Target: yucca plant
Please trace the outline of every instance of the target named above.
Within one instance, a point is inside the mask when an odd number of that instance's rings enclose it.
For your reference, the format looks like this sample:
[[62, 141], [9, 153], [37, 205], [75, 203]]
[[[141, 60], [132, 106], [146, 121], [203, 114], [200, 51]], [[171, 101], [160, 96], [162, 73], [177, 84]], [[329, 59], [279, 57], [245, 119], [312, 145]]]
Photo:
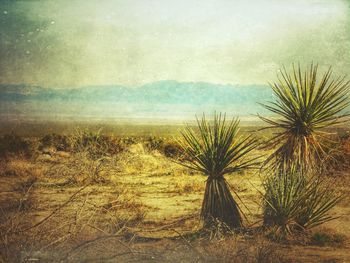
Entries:
[[265, 163], [269, 167], [279, 168], [283, 169], [295, 164], [301, 169], [305, 170], [319, 168], [326, 157], [328, 136], [324, 129], [343, 122], [347, 120], [348, 115], [343, 112], [349, 104], [349, 81], [345, 81], [345, 77], [340, 77], [336, 79], [332, 79], [332, 70], [330, 69], [323, 74], [321, 78], [318, 77], [318, 66], [312, 64], [309, 68], [303, 72], [299, 64], [297, 69], [293, 66], [292, 72], [288, 73], [284, 67], [280, 74], [278, 83], [270, 84], [277, 101], [262, 105], [270, 111], [278, 115], [276, 118], [259, 117], [264, 121], [270, 125], [265, 128], [273, 128], [277, 130], [272, 139], [267, 142], [265, 149], [273, 149], [273, 153], [268, 157]]
[[342, 199], [342, 195], [337, 194], [319, 177], [306, 177], [298, 170], [294, 166], [287, 171], [279, 171], [278, 177], [273, 174], [266, 179], [264, 183], [265, 192], [264, 197], [264, 226], [277, 227], [277, 232], [283, 236], [294, 233], [297, 231], [303, 231], [319, 225], [336, 218], [329, 211]]
[[264, 226], [277, 226], [278, 232], [287, 233], [291, 233], [293, 228], [295, 228], [297, 224], [296, 219], [297, 218], [301, 208], [301, 199], [298, 197], [305, 187], [305, 183], [302, 179], [299, 173], [281, 173], [277, 176], [268, 176], [263, 185], [265, 189], [263, 210], [264, 212]]
[[226, 121], [226, 116], [221, 114], [215, 114], [213, 122], [207, 121], [204, 114], [201, 120], [197, 119], [198, 130], [195, 130], [188, 126], [182, 131], [183, 139], [180, 143], [181, 147], [188, 158], [181, 164], [186, 167], [202, 173], [208, 177], [206, 183], [205, 193], [202, 205], [201, 217], [204, 221], [204, 226], [207, 227], [212, 225], [219, 221], [232, 228], [242, 227], [242, 220], [240, 210], [230, 191], [229, 187], [223, 175], [255, 167], [258, 163], [258, 157], [248, 157], [248, 154], [252, 152], [257, 146], [257, 140], [249, 136], [242, 136], [238, 134], [239, 130], [239, 119], [233, 119], [230, 121]]

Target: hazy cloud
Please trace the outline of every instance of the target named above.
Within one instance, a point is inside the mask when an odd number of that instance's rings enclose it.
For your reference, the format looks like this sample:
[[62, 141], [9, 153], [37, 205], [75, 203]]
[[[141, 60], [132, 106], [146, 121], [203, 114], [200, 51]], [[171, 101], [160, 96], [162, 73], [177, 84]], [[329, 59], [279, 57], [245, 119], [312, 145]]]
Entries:
[[350, 33], [349, 6], [347, 1], [300, 1], [263, 0], [259, 1], [207, 0], [174, 1], [170, 0], [88, 1], [78, 0], [72, 1], [0, 1], [0, 8], [0, 83], [30, 83], [45, 86], [77, 86], [95, 84], [115, 84], [132, 85], [167, 79], [182, 81], [204, 81], [218, 83], [264, 83], [275, 78], [276, 71], [282, 64], [318, 62], [325, 66], [332, 65], [337, 73], [344, 74], [349, 73], [350, 63]]

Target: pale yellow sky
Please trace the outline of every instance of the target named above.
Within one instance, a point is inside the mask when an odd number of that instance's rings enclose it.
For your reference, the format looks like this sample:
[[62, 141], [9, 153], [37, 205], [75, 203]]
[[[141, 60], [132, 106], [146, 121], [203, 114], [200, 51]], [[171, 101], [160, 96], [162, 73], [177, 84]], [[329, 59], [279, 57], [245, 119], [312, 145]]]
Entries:
[[29, 83], [43, 86], [58, 87], [113, 84], [130, 85], [140, 85], [158, 80], [197, 81], [238, 84], [264, 84], [275, 79], [276, 72], [282, 64], [289, 65], [294, 62], [306, 63], [317, 62], [324, 66], [332, 65], [336, 73], [347, 74], [350, 68], [350, 19], [348, 2], [339, 0], [331, 1], [295, 0], [297, 1], [271, 0], [240, 1], [230, 0], [144, 0], [112, 1], [62, 0], [64, 1], [1, 1], [0, 6], [1, 39], [0, 50], [0, 83]]

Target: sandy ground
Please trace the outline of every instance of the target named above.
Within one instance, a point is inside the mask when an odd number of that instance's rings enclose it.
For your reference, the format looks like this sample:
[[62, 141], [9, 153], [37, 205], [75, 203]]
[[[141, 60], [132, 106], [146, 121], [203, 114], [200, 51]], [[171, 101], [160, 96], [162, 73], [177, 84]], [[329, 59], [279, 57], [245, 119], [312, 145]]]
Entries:
[[[250, 231], [228, 237], [209, 240], [198, 237], [194, 234], [201, 228], [199, 216], [206, 178], [201, 175], [192, 173], [156, 152], [146, 152], [139, 146], [117, 161], [118, 168], [106, 171], [104, 180], [87, 184], [77, 176], [72, 180], [68, 172], [58, 165], [71, 162], [71, 156], [41, 156], [34, 161], [20, 160], [15, 159], [3, 165], [0, 180], [0, 190], [2, 249], [3, 261], [9, 260], [15, 262], [350, 262], [350, 210], [348, 190], [350, 179], [349, 171], [344, 171], [336, 175], [335, 187], [347, 196], [333, 211], [339, 218], [313, 230], [340, 235], [343, 240], [341, 244], [325, 244], [321, 246], [295, 242], [287, 243], [275, 243], [254, 232], [261, 224], [261, 194], [261, 181], [256, 172], [227, 176], [227, 180], [241, 199], [240, 204], [247, 217], [245, 224], [250, 227]], [[4, 235], [9, 239], [4, 241]], [[262, 251], [268, 255], [264, 257]]]

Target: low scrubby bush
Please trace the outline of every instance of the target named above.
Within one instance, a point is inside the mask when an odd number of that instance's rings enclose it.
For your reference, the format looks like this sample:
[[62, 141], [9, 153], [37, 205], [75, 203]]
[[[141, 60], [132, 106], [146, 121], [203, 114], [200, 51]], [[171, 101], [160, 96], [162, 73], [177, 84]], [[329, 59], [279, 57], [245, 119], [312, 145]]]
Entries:
[[51, 148], [58, 151], [63, 151], [76, 153], [87, 152], [90, 158], [97, 159], [107, 155], [114, 155], [119, 153], [125, 150], [130, 143], [130, 141], [126, 139], [115, 138], [111, 136], [101, 135], [100, 131], [94, 132], [77, 128], [73, 134], [69, 135], [63, 135], [54, 133], [43, 136], [39, 141], [39, 150], [42, 151], [46, 149]]
[[176, 140], [167, 139], [159, 137], [148, 137], [145, 141], [144, 143], [145, 147], [149, 152], [153, 151], [157, 151], [161, 153], [165, 156], [169, 158], [175, 159], [179, 159], [184, 158], [184, 152], [178, 142], [174, 141]]
[[34, 151], [34, 147], [32, 143], [30, 141], [23, 138], [13, 133], [9, 134], [6, 134], [0, 137], [0, 157], [3, 158], [12, 157], [29, 158], [33, 155]]
[[40, 139], [39, 144], [39, 150], [42, 150], [46, 148], [52, 147], [59, 151], [71, 151], [71, 147], [70, 142], [68, 136], [64, 135], [56, 134], [57, 133], [54, 133], [45, 135]]
[[166, 157], [171, 158], [185, 158], [184, 153], [182, 149], [178, 143], [172, 141], [165, 143], [165, 144], [163, 148], [163, 152]]
[[161, 150], [164, 146], [164, 139], [160, 137], [156, 137], [152, 136], [147, 138], [146, 139], [144, 143], [145, 146], [148, 151], [152, 151], [156, 150], [161, 151]]
[[350, 135], [348, 130], [347, 133], [339, 137], [338, 144], [334, 147], [335, 154], [331, 157], [334, 157], [330, 160], [332, 167], [336, 167], [337, 170], [341, 170], [349, 168], [350, 164]]
[[77, 129], [75, 133], [69, 137], [72, 152], [78, 153], [87, 152], [89, 158], [94, 159], [98, 159], [103, 157], [117, 154], [125, 150], [127, 144], [122, 139], [118, 139], [113, 137], [99, 134], [101, 131], [95, 132], [84, 130]]
[[328, 245], [329, 246], [340, 246], [344, 244], [345, 240], [346, 239], [344, 235], [340, 234], [323, 232], [316, 232], [312, 234], [311, 237], [310, 243], [313, 245], [324, 246]]

